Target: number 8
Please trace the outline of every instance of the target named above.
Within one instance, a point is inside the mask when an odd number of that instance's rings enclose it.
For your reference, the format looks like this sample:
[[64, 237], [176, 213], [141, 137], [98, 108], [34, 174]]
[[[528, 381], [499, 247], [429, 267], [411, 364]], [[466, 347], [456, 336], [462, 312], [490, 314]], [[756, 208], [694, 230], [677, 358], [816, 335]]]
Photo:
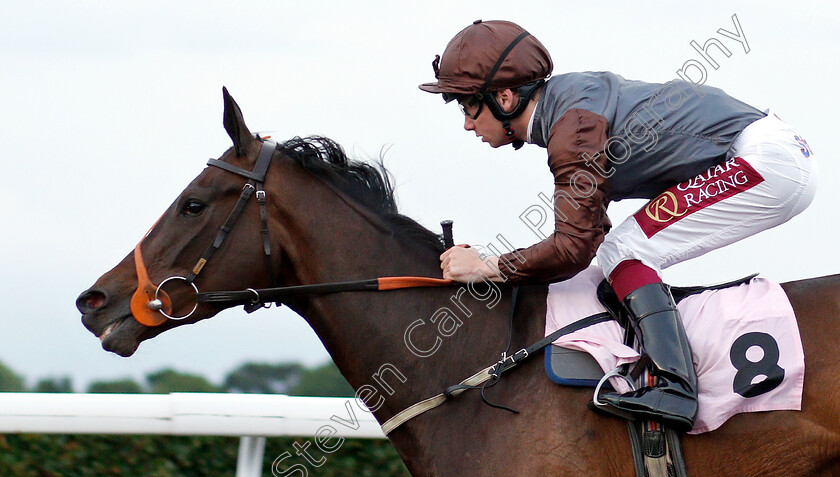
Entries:
[[[733, 344], [730, 351], [730, 359], [733, 365], [738, 371], [734, 378], [733, 387], [734, 392], [746, 398], [754, 397], [769, 392], [781, 384], [786, 373], [778, 364], [780, 353], [776, 340], [770, 334], [759, 332], [750, 332], [739, 337]], [[749, 360], [746, 355], [747, 351], [754, 346], [759, 346], [763, 351], [764, 355], [759, 361], [755, 362]], [[762, 375], [767, 377], [763, 381], [753, 384], [752, 382], [756, 377]]]

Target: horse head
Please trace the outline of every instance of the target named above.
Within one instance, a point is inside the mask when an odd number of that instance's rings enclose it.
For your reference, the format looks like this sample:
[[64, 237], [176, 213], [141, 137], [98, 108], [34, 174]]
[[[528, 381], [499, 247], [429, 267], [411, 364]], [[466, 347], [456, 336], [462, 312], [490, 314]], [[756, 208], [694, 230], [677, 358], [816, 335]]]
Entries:
[[[98, 279], [94, 285], [79, 296], [76, 305], [83, 315], [82, 320], [87, 329], [100, 338], [103, 348], [123, 356], [131, 356], [141, 342], [172, 328], [214, 316], [223, 307], [206, 304], [196, 305], [194, 298], [195, 286], [206, 290], [237, 289], [268, 285], [268, 274], [259, 237], [260, 220], [255, 201], [248, 201], [219, 251], [219, 255], [224, 255], [224, 269], [214, 260], [207, 260], [206, 270], [200, 270], [202, 253], [218, 238], [218, 232], [242, 195], [247, 179], [218, 167], [207, 167], [186, 187], [132, 252], [114, 268]], [[235, 101], [224, 89], [224, 126], [234, 145], [217, 160], [243, 171], [252, 171], [264, 143], [251, 134]], [[148, 306], [155, 296], [162, 300], [160, 312]], [[256, 271], [261, 271], [265, 278], [255, 280]], [[184, 279], [197, 274], [189, 283]], [[274, 253], [278, 258], [281, 251], [275, 248]], [[165, 315], [186, 319], [167, 319]], [[157, 288], [170, 278], [164, 287]]]
[[[229, 304], [197, 303], [196, 294], [200, 291], [238, 290], [363, 278], [389, 272], [388, 268], [403, 272], [420, 268], [419, 275], [440, 274], [435, 258], [442, 250], [437, 236], [397, 212], [387, 173], [368, 164], [348, 159], [338, 145], [325, 138], [295, 139], [276, 145], [251, 134], [238, 105], [224, 88], [224, 126], [234, 145], [218, 159], [210, 159], [208, 166], [186, 187], [132, 252], [77, 298], [76, 305], [83, 315], [83, 324], [101, 340], [103, 348], [126, 357], [134, 353], [139, 343], [172, 328], [214, 316]], [[359, 248], [377, 249], [386, 240], [399, 249], [399, 259], [388, 258], [388, 263], [360, 258]], [[300, 314], [311, 303], [303, 299], [285, 302]], [[424, 250], [423, 260], [416, 260], [418, 242]]]

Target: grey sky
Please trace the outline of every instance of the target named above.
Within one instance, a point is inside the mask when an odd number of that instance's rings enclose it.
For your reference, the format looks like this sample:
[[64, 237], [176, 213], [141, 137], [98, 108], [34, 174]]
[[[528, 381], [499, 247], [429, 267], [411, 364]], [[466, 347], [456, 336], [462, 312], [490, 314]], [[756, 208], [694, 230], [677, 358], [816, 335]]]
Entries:
[[[441, 218], [454, 218], [457, 242], [485, 243], [500, 233], [521, 247], [536, 239], [517, 217], [552, 185], [542, 148], [492, 150], [465, 131], [457, 108], [417, 89], [419, 83], [433, 80], [431, 61], [453, 34], [477, 18], [515, 20], [539, 38], [551, 51], [557, 72], [608, 69], [629, 78], [665, 83], [687, 61], [701, 58], [688, 42], [720, 38], [733, 55], [718, 55], [719, 70], [707, 66], [709, 83], [759, 108], [773, 107], [783, 119], [798, 126], [820, 159], [821, 189], [810, 209], [784, 226], [666, 271], [666, 280], [682, 284], [718, 281], [759, 271], [768, 278], [784, 281], [840, 272], [835, 236], [833, 184], [840, 178], [835, 128], [839, 9], [833, 2], [704, 2], [678, 7], [669, 2], [533, 2], [513, 8], [510, 2], [390, 2], [319, 2], [247, 1], [235, 2], [35, 2], [5, 2], [0, 7], [0, 157], [2, 161], [0, 279], [5, 304], [0, 312], [0, 360], [30, 379], [70, 374], [79, 390], [91, 380], [136, 376], [168, 365], [217, 380], [243, 361], [299, 360], [314, 365], [328, 356], [303, 320], [284, 308], [248, 315], [237, 309], [197, 325], [173, 330], [145, 344], [128, 360], [102, 351], [97, 339], [83, 328], [73, 304], [75, 297], [129, 252], [162, 211], [203, 167], [207, 157], [218, 157], [230, 144], [222, 126], [221, 86], [226, 85], [239, 103], [251, 130], [269, 131], [277, 140], [316, 133], [334, 138], [359, 157], [376, 157], [385, 148], [385, 161], [395, 177], [401, 210], [436, 231]], [[716, 33], [720, 27], [733, 32], [732, 14], [738, 16], [751, 50]], [[617, 223], [641, 205], [639, 201], [614, 204], [609, 213]]]

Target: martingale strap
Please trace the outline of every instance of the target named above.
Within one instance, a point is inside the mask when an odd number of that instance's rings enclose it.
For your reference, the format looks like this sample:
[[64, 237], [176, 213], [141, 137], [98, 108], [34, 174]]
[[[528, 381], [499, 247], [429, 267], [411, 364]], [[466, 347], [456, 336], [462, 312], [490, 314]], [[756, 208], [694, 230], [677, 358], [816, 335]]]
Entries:
[[462, 381], [457, 385], [451, 386], [441, 393], [421, 401], [399, 412], [382, 424], [381, 428], [386, 436], [395, 429], [409, 420], [429, 410], [439, 406], [452, 397], [462, 393], [469, 389], [473, 389], [493, 378], [497, 379], [501, 374], [528, 359], [531, 355], [544, 348], [560, 337], [593, 325], [609, 321], [613, 319], [608, 313], [599, 313], [584, 318], [568, 325], [552, 333], [528, 347], [518, 351], [510, 356], [506, 356], [495, 364], [484, 369]]
[[[293, 286], [254, 290], [202, 292], [195, 295], [196, 302], [236, 305], [241, 304], [245, 305], [247, 310], [254, 309], [263, 303], [279, 301], [294, 295], [359, 291], [381, 291], [405, 288], [450, 286], [457, 284], [451, 280], [422, 277], [381, 277], [376, 279]], [[429, 410], [439, 406], [449, 399], [471, 389], [476, 389], [491, 379], [498, 380], [502, 374], [526, 360], [532, 355], [561, 337], [587, 327], [614, 319], [609, 313], [603, 312], [583, 318], [556, 331], [529, 346], [509, 355], [503, 353], [501, 360], [467, 378], [456, 385], [448, 387], [445, 391], [416, 403], [391, 417], [381, 427], [386, 435], [407, 421]], [[512, 306], [512, 313], [516, 310]]]

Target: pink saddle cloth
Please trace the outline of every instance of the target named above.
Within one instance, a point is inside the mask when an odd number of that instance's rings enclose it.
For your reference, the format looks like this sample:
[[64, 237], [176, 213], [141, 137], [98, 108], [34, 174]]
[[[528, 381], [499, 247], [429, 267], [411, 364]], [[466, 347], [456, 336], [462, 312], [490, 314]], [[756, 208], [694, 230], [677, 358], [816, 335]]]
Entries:
[[[738, 413], [779, 410], [800, 410], [804, 377], [804, 355], [798, 328], [792, 308], [786, 295], [778, 284], [762, 278], [755, 278], [746, 284], [715, 291], [706, 291], [683, 299], [678, 305], [692, 349], [692, 355], [698, 378], [698, 416], [690, 435], [716, 430], [730, 417]], [[596, 297], [596, 287], [604, 277], [600, 267], [592, 266], [571, 279], [550, 285], [547, 303], [546, 335], [582, 318], [606, 311]], [[623, 364], [637, 361], [640, 354], [622, 343], [623, 331], [615, 321], [598, 324], [559, 338], [553, 345], [589, 353], [606, 373]], [[619, 378], [611, 378], [611, 385], [620, 392], [630, 391], [628, 384]]]

